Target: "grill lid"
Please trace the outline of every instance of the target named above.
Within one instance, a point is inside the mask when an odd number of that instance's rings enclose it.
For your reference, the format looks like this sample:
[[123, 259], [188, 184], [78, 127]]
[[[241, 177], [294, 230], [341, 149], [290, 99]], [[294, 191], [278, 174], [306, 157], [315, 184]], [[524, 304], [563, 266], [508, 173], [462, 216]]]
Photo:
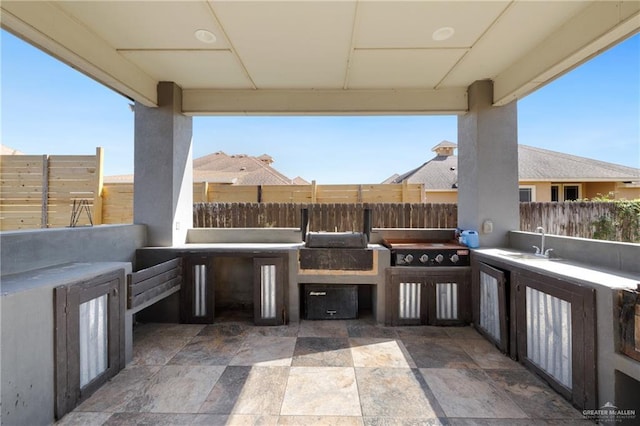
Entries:
[[305, 247], [310, 248], [339, 248], [362, 249], [368, 248], [367, 247], [368, 242], [365, 233], [351, 232], [309, 232], [306, 237]]

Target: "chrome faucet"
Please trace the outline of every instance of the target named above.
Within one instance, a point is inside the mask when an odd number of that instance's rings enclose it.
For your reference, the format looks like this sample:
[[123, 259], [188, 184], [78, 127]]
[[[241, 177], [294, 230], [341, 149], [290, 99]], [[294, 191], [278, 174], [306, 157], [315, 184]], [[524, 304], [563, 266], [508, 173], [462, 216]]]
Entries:
[[538, 226], [535, 231], [537, 233], [541, 233], [541, 246], [539, 247], [534, 245], [533, 247], [536, 251], [535, 254], [539, 256], [548, 257], [549, 257], [550, 252], [554, 250], [552, 249], [546, 249], [545, 251], [545, 230], [542, 226]]

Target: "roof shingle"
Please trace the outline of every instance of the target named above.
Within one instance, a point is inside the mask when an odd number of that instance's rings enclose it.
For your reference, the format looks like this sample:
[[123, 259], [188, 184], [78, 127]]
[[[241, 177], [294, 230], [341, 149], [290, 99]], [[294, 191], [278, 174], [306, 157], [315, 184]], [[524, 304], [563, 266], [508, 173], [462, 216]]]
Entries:
[[[519, 181], [640, 181], [640, 169], [601, 161], [524, 145], [518, 145]], [[438, 155], [415, 169], [400, 175], [393, 175], [383, 183], [400, 183], [406, 180], [410, 183], [423, 183], [426, 190], [447, 190], [457, 187], [457, 155], [446, 156]]]

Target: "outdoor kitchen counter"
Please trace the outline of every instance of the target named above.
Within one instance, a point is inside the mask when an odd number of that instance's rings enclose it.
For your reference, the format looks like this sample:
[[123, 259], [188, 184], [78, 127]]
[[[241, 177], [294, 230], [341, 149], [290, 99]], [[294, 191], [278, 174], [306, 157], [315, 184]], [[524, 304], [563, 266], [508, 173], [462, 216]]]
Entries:
[[289, 250], [303, 247], [304, 243], [237, 243], [188, 243], [180, 245], [176, 245], [171, 247], [147, 247], [144, 249], [167, 249], [183, 251], [219, 251], [250, 251], [248, 252], [259, 250]]
[[608, 401], [614, 401], [616, 397], [615, 384], [616, 370], [640, 382], [640, 363], [620, 353], [617, 342], [618, 329], [617, 306], [617, 294], [620, 289], [636, 289], [640, 281], [639, 273], [621, 271], [567, 259], [548, 259], [537, 257], [531, 253], [510, 249], [496, 248], [472, 249], [472, 263], [480, 262], [510, 271], [525, 271], [585, 287], [595, 289], [596, 305], [595, 320], [596, 318], [597, 372], [598, 392], [601, 405]]
[[614, 289], [621, 289], [626, 288], [635, 289], [640, 282], [640, 275], [601, 267], [561, 258], [545, 258], [536, 256], [531, 253], [527, 253], [510, 249], [496, 248], [488, 249], [473, 249], [473, 253], [482, 257], [477, 260], [485, 261], [489, 258], [512, 266], [555, 277], [562, 280], [574, 282], [580, 285], [593, 284]]

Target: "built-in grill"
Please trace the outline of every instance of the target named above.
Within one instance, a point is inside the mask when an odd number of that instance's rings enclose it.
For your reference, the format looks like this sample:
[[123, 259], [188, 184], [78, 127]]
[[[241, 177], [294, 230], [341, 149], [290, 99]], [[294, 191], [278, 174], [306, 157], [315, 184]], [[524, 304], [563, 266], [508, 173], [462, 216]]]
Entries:
[[345, 275], [356, 276], [363, 273], [373, 273], [375, 265], [374, 250], [369, 248], [371, 212], [368, 208], [364, 210], [363, 232], [307, 232], [309, 218], [307, 209], [303, 209], [301, 219], [302, 233], [305, 244], [299, 251], [299, 262], [300, 274], [316, 274], [321, 282], [302, 284], [304, 317], [311, 320], [332, 319], [352, 319], [358, 317], [358, 300], [359, 296], [358, 285], [348, 284]]
[[429, 241], [387, 240], [386, 240], [382, 243], [391, 250], [391, 266], [439, 267], [464, 266], [470, 266], [470, 253], [468, 247], [460, 244], [454, 240], [433, 242]]
[[305, 245], [300, 251], [300, 268], [305, 269], [346, 271], [355, 270], [371, 270], [373, 266], [373, 251], [367, 249], [370, 236], [371, 212], [368, 208], [364, 210], [364, 221], [363, 232], [307, 232], [308, 224], [308, 209], [302, 209], [301, 224]]

